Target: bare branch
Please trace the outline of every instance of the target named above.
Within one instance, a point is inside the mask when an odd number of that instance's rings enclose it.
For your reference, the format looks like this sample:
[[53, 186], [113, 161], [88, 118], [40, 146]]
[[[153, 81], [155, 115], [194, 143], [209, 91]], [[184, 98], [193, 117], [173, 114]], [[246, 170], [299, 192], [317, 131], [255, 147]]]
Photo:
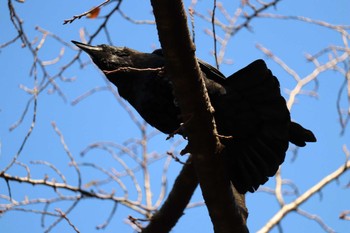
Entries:
[[290, 93], [289, 98], [287, 102], [287, 106], [290, 111], [295, 101], [296, 96], [301, 93], [304, 86], [317, 78], [319, 74], [323, 72], [333, 68], [334, 67], [339, 63], [344, 61], [349, 58], [350, 54], [346, 52], [345, 52], [341, 55], [331, 59], [329, 61], [322, 65], [317, 65], [316, 67], [310, 74], [303, 78], [301, 78], [297, 75], [295, 71], [291, 69], [280, 59], [269, 50], [265, 48], [261, 45], [257, 45], [258, 48], [268, 56], [272, 58], [275, 62], [281, 65], [288, 73], [292, 74], [297, 83], [293, 90]]
[[8, 46], [13, 43], [15, 43], [19, 38], [20, 40], [20, 35], [17, 35], [17, 36], [10, 40], [0, 45], [0, 49], [4, 48]]
[[145, 24], [154, 25], [155, 23], [155, 21], [151, 20], [137, 20], [133, 19], [125, 14], [120, 8], [118, 11], [123, 18], [135, 24]]
[[79, 168], [75, 160], [73, 155], [71, 153], [66, 143], [65, 142], [63, 135], [58, 128], [55, 122], [51, 122], [51, 124], [57, 134], [60, 138], [61, 143], [63, 146], [66, 153], [71, 161], [71, 164], [75, 169], [77, 173], [78, 177], [78, 187], [81, 187], [82, 183], [81, 178], [81, 173]]
[[295, 81], [299, 82], [301, 79], [299, 75], [298, 75], [296, 71], [291, 68], [283, 61], [278, 57], [274, 55], [271, 51], [264, 47], [260, 44], [256, 44], [256, 47], [260, 50], [266, 55], [271, 58], [278, 64], [288, 73], [295, 79]]
[[[63, 219], [64, 218], [68, 223], [74, 230], [75, 232], [80, 233], [80, 232], [77, 228], [69, 219], [66, 214], [68, 213], [65, 213], [59, 209], [56, 209], [56, 213], [57, 211]], [[48, 232], [47, 230], [46, 232]]]
[[154, 205], [154, 209], [158, 209], [158, 208], [161, 204], [162, 203], [167, 192], [167, 172], [169, 167], [172, 160], [171, 157], [168, 157], [166, 160], [165, 164], [164, 162], [163, 170], [161, 178], [161, 191], [160, 191], [158, 199]]
[[213, 3], [212, 17], [211, 21], [212, 25], [212, 30], [213, 36], [214, 42], [213, 40], [214, 46], [213, 45], [214, 49], [214, 54], [216, 66], [217, 69], [219, 69], [219, 64], [217, 54], [217, 43], [216, 39], [215, 22], [215, 13], [217, 5], [217, 4], [216, 0], [214, 0]]
[[314, 214], [311, 214], [299, 208], [295, 211], [299, 214], [307, 218], [317, 222], [326, 232], [330, 233], [334, 233], [337, 232], [325, 224], [323, 220], [318, 216]]
[[279, 19], [283, 19], [288, 20], [288, 19], [301, 21], [325, 27], [332, 29], [334, 29], [340, 32], [344, 32], [344, 30], [346, 30], [350, 29], [350, 25], [334, 25], [324, 21], [319, 20], [315, 20], [307, 17], [301, 16], [288, 16], [275, 14], [259, 13], [256, 15], [259, 17], [272, 18]]
[[340, 214], [339, 218], [345, 220], [350, 221], [350, 210], [346, 210], [348, 211], [344, 211]]
[[283, 206], [267, 223], [267, 224], [258, 231], [258, 233], [266, 233], [270, 231], [274, 226], [278, 225], [283, 218], [283, 217], [289, 213], [298, 209], [300, 205], [306, 201], [316, 193], [317, 193], [322, 189], [329, 183], [336, 180], [347, 171], [350, 167], [350, 160], [348, 160], [345, 164], [341, 166], [336, 170], [322, 179], [322, 180], [308, 190], [292, 202], [284, 205]]
[[78, 193], [83, 197], [93, 197], [97, 199], [106, 200], [110, 200], [121, 203], [121, 204], [126, 206], [140, 213], [141, 214], [146, 215], [147, 211], [145, 211], [147, 208], [139, 203], [123, 198], [117, 197], [112, 194], [105, 194], [93, 192], [88, 191], [79, 187], [73, 186], [68, 184], [60, 183], [55, 182], [42, 179], [30, 179], [27, 177], [15, 177], [5, 173], [1, 173], [0, 176], [6, 180], [22, 183], [26, 183], [34, 185], [40, 185], [53, 188], [56, 189], [62, 189]]
[[[63, 183], [67, 184], [67, 182], [66, 178], [62, 173], [62, 172], [55, 167], [56, 166], [46, 161], [32, 161], [29, 163], [34, 164], [40, 164], [48, 166], [50, 168], [56, 172], [58, 176], [62, 179]], [[29, 174], [28, 177], [29, 178], [30, 178]]]
[[100, 230], [101, 229], [105, 229], [108, 225], [112, 219], [117, 209], [118, 204], [119, 203], [115, 202], [112, 209], [110, 214], [107, 219], [104, 223], [97, 226], [96, 225], [96, 229]]
[[17, 160], [25, 146], [29, 137], [30, 137], [32, 133], [36, 123], [37, 105], [37, 94], [35, 91], [33, 98], [34, 102], [33, 109], [33, 115], [31, 125], [27, 133], [22, 142], [20, 147], [17, 152], [14, 156], [12, 160], [0, 173], [0, 175], [4, 174], [7, 170], [11, 168], [12, 166]]
[[104, 6], [105, 5], [111, 1], [109, 0], [105, 0], [105, 1], [98, 5], [99, 6], [94, 7], [91, 9], [83, 13], [78, 15], [74, 15], [71, 19], [68, 19], [64, 20], [63, 24], [71, 23], [77, 19], [79, 19], [89, 14], [93, 11]]

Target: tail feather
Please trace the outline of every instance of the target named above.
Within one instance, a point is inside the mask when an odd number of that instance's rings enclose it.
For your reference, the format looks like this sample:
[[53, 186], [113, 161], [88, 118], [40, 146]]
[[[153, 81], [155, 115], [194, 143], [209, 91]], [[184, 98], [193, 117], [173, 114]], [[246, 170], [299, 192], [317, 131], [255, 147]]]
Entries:
[[304, 147], [306, 144], [306, 142], [316, 142], [317, 140], [312, 131], [309, 130], [304, 128], [299, 124], [294, 122], [291, 122], [291, 124], [289, 132], [289, 141], [294, 144], [300, 147]]

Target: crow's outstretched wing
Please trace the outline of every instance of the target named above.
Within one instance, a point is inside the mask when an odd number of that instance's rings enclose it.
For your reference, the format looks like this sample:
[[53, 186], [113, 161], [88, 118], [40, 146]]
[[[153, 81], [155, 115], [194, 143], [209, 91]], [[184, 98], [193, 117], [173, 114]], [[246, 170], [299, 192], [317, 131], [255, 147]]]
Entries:
[[232, 139], [223, 141], [225, 147], [223, 155], [229, 177], [238, 191], [243, 194], [248, 191], [253, 192], [270, 177], [275, 174], [279, 166], [284, 160], [289, 141], [299, 146], [304, 146], [306, 141], [316, 141], [316, 139], [311, 131], [305, 129], [298, 124], [290, 121], [290, 114], [285, 101], [280, 92], [280, 86], [277, 78], [273, 76], [263, 60], [257, 60], [227, 78], [224, 84], [227, 93], [214, 101], [215, 115], [218, 126], [218, 131], [226, 136], [232, 136]]
[[288, 139], [290, 123], [290, 115], [284, 99], [281, 95], [278, 81], [266, 66], [265, 62], [261, 60], [257, 60], [229, 77], [225, 81], [224, 86], [226, 90], [226, 94], [214, 99], [212, 102], [215, 110], [215, 116], [218, 127], [218, 132], [226, 136], [232, 136], [232, 139], [222, 140], [225, 147], [223, 154], [224, 160], [227, 167], [227, 172], [236, 189], [241, 193], [249, 191], [253, 192], [262, 184], [268, 180], [268, 177], [273, 176], [277, 170], [279, 165], [284, 161], [286, 151], [288, 147]]

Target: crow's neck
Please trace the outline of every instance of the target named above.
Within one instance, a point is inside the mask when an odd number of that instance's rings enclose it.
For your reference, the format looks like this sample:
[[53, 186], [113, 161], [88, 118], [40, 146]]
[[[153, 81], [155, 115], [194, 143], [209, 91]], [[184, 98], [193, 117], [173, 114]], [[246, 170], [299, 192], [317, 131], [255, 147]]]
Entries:
[[137, 77], [130, 77], [132, 76], [124, 73], [121, 74], [119, 74], [107, 75], [108, 80], [114, 84], [117, 88], [120, 95], [122, 97], [130, 102], [134, 97], [134, 92], [133, 88], [135, 84], [136, 78]]

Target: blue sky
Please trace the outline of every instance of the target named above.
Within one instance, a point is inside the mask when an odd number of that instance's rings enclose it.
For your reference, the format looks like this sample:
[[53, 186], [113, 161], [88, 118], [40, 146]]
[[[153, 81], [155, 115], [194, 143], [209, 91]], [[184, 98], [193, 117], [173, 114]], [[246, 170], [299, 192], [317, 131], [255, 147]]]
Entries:
[[[101, 74], [94, 66], [90, 65], [82, 69], [76, 64], [65, 72], [65, 78], [76, 78], [75, 82], [56, 81], [67, 98], [67, 103], [57, 93], [51, 94], [46, 90], [39, 96], [36, 126], [19, 159], [24, 163], [35, 160], [45, 160], [55, 164], [62, 170], [70, 182], [76, 185], [76, 175], [72, 168], [68, 166], [69, 160], [60, 142], [59, 138], [52, 128], [51, 122], [55, 122], [62, 133], [70, 150], [79, 162], [93, 162], [108, 169], [120, 166], [103, 151], [93, 150], [84, 157], [80, 157], [80, 152], [90, 144], [95, 142], [108, 141], [122, 143], [130, 137], [140, 137], [140, 133], [110, 92], [98, 92], [74, 106], [69, 103], [95, 86], [105, 86], [105, 81]], [[330, 45], [342, 45], [340, 34], [322, 27], [292, 20], [256, 19], [251, 22], [252, 31], [243, 29], [231, 39], [226, 52], [226, 58], [234, 62], [229, 65], [221, 65], [220, 69], [225, 75], [229, 75], [256, 59], [263, 58], [280, 81], [283, 94], [288, 99], [287, 91], [294, 88], [295, 83], [292, 78], [275, 63], [255, 47], [256, 43], [261, 44], [272, 51], [302, 76], [308, 75], [315, 67], [306, 61], [305, 54], [313, 54]], [[282, 171], [283, 178], [294, 181], [301, 194], [339, 166], [346, 160], [341, 148], [345, 144], [350, 148], [348, 130], [341, 137], [336, 106], [336, 98], [344, 77], [333, 71], [326, 71], [319, 76], [318, 99], [300, 95], [292, 110], [292, 118], [315, 132], [319, 142], [300, 149], [297, 159], [293, 162], [291, 152], [287, 155]], [[0, 50], [0, 66], [2, 70], [0, 81], [0, 169], [4, 169], [18, 149], [31, 124], [33, 104], [31, 105], [23, 123], [13, 131], [8, 130], [20, 117], [30, 96], [19, 88], [19, 83], [32, 89], [35, 84], [29, 73], [32, 62], [31, 54], [18, 42]], [[13, 2], [18, 14], [24, 21], [24, 28], [30, 39], [41, 38], [41, 34], [34, 27], [39, 26], [57, 35], [67, 42], [71, 40], [80, 40], [79, 31], [83, 27], [92, 34], [101, 21], [83, 18], [67, 25], [62, 24], [63, 20], [89, 9], [101, 1], [63, 1], [27, 1], [23, 4]], [[349, 192], [345, 187], [350, 177], [347, 172], [338, 182], [332, 182], [322, 191], [322, 195], [316, 195], [300, 207], [320, 217], [337, 232], [347, 232], [350, 224], [337, 218], [342, 210], [350, 209]], [[301, 15], [335, 24], [350, 25], [348, 13], [350, 2], [346, 0], [300, 1], [285, 0], [267, 12], [286, 15]], [[116, 14], [112, 19], [108, 27], [114, 44], [148, 52], [159, 46], [155, 25], [136, 25], [124, 20], [120, 15]], [[81, 232], [97, 232], [94, 227], [104, 222], [113, 206], [109, 201], [85, 200], [80, 202], [69, 217]], [[247, 203], [249, 211], [248, 227], [254, 233], [269, 220], [278, 209], [278, 205], [273, 196], [262, 192], [247, 195]], [[15, 211], [11, 211], [0, 217], [0, 228], [2, 232], [18, 233], [23, 232], [43, 232], [39, 215]], [[172, 232], [212, 232], [212, 226], [205, 207], [188, 209]], [[214, 59], [210, 54], [213, 39], [203, 33], [211, 25], [196, 17], [195, 21], [197, 56], [214, 65]], [[318, 224], [296, 214], [290, 214], [282, 222], [283, 232], [323, 232]], [[129, 0], [122, 3], [121, 9], [129, 16], [135, 19], [152, 19], [152, 10], [148, 1]], [[22, 184], [11, 183], [12, 196], [19, 201], [26, 196], [30, 198], [54, 196], [54, 192], [49, 189]], [[122, 221], [129, 215], [140, 217], [131, 210], [119, 205], [113, 220], [104, 232], [132, 232], [131, 228]], [[1, 1], [0, 6], [0, 45], [17, 35], [10, 22], [6, 1]], [[50, 60], [57, 57], [62, 46], [50, 37], [38, 54], [44, 59]], [[176, 139], [166, 143], [165, 135], [159, 134], [150, 142], [148, 151], [164, 154]], [[152, 184], [155, 196], [157, 195], [163, 159], [157, 166], [151, 166]], [[53, 74], [76, 54], [75, 50], [66, 47], [64, 56], [59, 63], [47, 69]], [[30, 165], [32, 178], [42, 178], [45, 174], [56, 176], [50, 170], [41, 165]], [[169, 188], [181, 166], [173, 162], [169, 169]], [[66, 222], [61, 222], [51, 232], [73, 232]], [[85, 182], [100, 176], [87, 168], [83, 168]], [[200, 0], [196, 9], [205, 14], [212, 5]], [[19, 166], [15, 166], [7, 172], [14, 175], [25, 176], [25, 170]], [[106, 43], [107, 39], [103, 33], [92, 42], [96, 44]], [[0, 194], [7, 194], [6, 183], [0, 180]], [[52, 207], [64, 210], [70, 205], [66, 203], [59, 203]], [[203, 200], [198, 189], [193, 199], [194, 202]], [[229, 9], [233, 9], [232, 2], [223, 4]], [[304, 89], [311, 90], [315, 85], [310, 83]], [[90, 61], [85, 54], [80, 58], [85, 62]], [[271, 178], [268, 187], [273, 187], [275, 179]], [[344, 97], [342, 104], [344, 108], [349, 105]], [[132, 187], [130, 180], [125, 180], [126, 184]], [[130, 195], [134, 199], [135, 192], [131, 191]], [[155, 131], [149, 125], [148, 132]], [[107, 8], [102, 10], [101, 15], [107, 12]], [[53, 220], [47, 217], [48, 224]], [[114, 187], [107, 186], [108, 191]], [[294, 200], [290, 196], [287, 201]], [[327, 55], [321, 61], [326, 61]], [[275, 229], [271, 232], [279, 232]]]

